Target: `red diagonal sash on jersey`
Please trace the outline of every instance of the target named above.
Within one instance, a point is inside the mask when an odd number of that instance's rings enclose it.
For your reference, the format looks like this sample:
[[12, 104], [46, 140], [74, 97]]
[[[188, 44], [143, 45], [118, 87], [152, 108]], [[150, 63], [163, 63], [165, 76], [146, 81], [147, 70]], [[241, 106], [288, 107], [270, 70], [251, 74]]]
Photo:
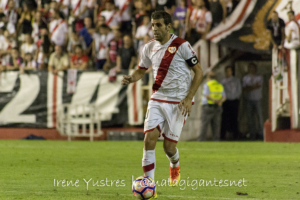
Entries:
[[113, 13], [106, 23], [106, 25], [109, 25], [113, 19], [116, 13], [116, 11], [113, 12]]
[[76, 6], [73, 11], [75, 13], [80, 6], [81, 2], [81, 0], [79, 0]]
[[105, 47], [102, 42], [100, 42], [99, 47], [99, 52], [101, 49], [105, 49]]
[[54, 33], [61, 24], [64, 23], [64, 20], [60, 20], [62, 21], [58, 23], [57, 24], [53, 30], [51, 34], [52, 36]]
[[7, 2], [4, 10], [8, 10], [8, 6], [9, 0], [7, 0]]
[[[153, 92], [155, 92], [161, 87], [162, 83], [166, 76], [170, 65], [177, 51], [181, 44], [182, 44], [186, 41], [182, 39], [178, 37], [177, 36], [168, 47], [163, 57], [159, 67], [158, 70], [156, 77], [155, 82], [153, 85]], [[174, 50], [175, 48], [175, 52]]]
[[110, 0], [105, 0], [101, 5], [99, 8], [98, 12], [99, 12], [97, 17], [98, 19], [101, 15], [101, 13], [105, 8], [106, 1], [107, 2]]
[[122, 16], [123, 12], [126, 10], [129, 5], [131, 1], [132, 0], [127, 0], [120, 11], [120, 16]]

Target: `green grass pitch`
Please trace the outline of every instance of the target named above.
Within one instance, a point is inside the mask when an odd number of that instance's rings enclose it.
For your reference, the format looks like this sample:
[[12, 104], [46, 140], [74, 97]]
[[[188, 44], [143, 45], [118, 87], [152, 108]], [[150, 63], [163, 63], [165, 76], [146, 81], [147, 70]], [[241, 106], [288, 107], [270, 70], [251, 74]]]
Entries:
[[[81, 199], [111, 199], [115, 200], [134, 199], [131, 190], [132, 176], [137, 177], [143, 175], [141, 165], [143, 145], [142, 141], [126, 142], [122, 141], [118, 142], [54, 141], [4, 141], [0, 142], [0, 199], [28, 199], [32, 200], [51, 199]], [[207, 199], [211, 200], [234, 199], [300, 199], [300, 144], [294, 143], [231, 142], [208, 142], [204, 143], [190, 142], [178, 142], [180, 158], [181, 174], [182, 181], [179, 187], [157, 186], [158, 198], [163, 200], [174, 199]], [[162, 185], [169, 177], [169, 162], [162, 148], [162, 142], [157, 142], [156, 157], [157, 162], [155, 176], [155, 181]], [[84, 180], [89, 181], [87, 191], [87, 184]]]

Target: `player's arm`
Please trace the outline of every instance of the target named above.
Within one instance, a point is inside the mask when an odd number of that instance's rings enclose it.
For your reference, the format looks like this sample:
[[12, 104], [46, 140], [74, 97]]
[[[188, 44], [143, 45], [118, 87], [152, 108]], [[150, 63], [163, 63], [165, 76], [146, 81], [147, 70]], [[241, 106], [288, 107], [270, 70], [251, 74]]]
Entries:
[[188, 42], [187, 42], [180, 46], [180, 51], [182, 58], [186, 61], [187, 65], [191, 68], [194, 73], [195, 74], [188, 92], [187, 96], [180, 102], [179, 107], [181, 109], [182, 113], [185, 117], [187, 115], [189, 116], [191, 111], [192, 101], [195, 94], [197, 90], [201, 83], [203, 76], [203, 72], [199, 62], [196, 56], [194, 51]]
[[185, 99], [184, 99], [180, 102], [179, 107], [181, 110], [183, 115], [186, 116], [186, 115], [190, 116], [191, 108], [192, 104], [192, 100], [198, 89], [202, 81], [203, 76], [203, 72], [199, 62], [196, 65], [192, 67], [192, 70], [194, 73], [195, 74], [190, 88], [188, 94]]
[[144, 75], [146, 71], [145, 69], [136, 69], [133, 73], [133, 74], [128, 76], [126, 75], [123, 76], [122, 85], [127, 85], [131, 83], [135, 82], [141, 79]]
[[145, 73], [149, 68], [151, 65], [152, 64], [150, 59], [149, 59], [147, 55], [147, 51], [146, 46], [145, 46], [141, 54], [141, 58], [140, 60], [138, 69], [135, 70], [132, 75], [128, 76], [124, 75], [123, 78], [122, 83], [123, 85], [127, 85], [131, 83], [135, 82], [139, 80], [143, 77]]

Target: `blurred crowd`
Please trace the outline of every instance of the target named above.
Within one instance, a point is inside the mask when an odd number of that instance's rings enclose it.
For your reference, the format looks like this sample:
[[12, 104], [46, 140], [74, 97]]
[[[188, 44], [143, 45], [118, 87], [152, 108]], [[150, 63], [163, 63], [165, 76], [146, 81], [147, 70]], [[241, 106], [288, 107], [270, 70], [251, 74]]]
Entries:
[[296, 49], [300, 48], [300, 20], [298, 21], [296, 20], [295, 13], [292, 9], [287, 12], [288, 18], [288, 20], [285, 24], [284, 20], [279, 17], [278, 12], [274, 11], [273, 10], [272, 17], [267, 23], [266, 26], [270, 33], [272, 37], [271, 38], [273, 49], [282, 49], [284, 53], [286, 48], [287, 49]]
[[192, 45], [200, 39], [204, 39], [211, 28], [225, 21], [226, 16], [230, 14], [239, 2], [238, 0], [51, 0], [1, 0], [0, 7], [0, 71], [11, 70], [19, 70], [23, 73], [29, 70], [48, 70], [54, 73], [71, 68], [81, 70], [89, 69], [94, 70], [108, 70], [114, 68], [118, 71], [131, 69], [135, 67], [139, 58], [139, 53], [143, 47], [153, 36], [151, 25], [151, 13], [155, 10], [164, 10], [173, 16], [173, 24], [171, 32], [189, 41]]

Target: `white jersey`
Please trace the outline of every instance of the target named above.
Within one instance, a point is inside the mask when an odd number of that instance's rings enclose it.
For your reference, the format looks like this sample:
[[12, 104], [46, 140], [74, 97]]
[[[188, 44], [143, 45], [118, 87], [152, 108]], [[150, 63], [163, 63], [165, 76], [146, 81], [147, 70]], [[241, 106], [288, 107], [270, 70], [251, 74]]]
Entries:
[[96, 59], [99, 60], [106, 59], [106, 53], [109, 42], [114, 38], [114, 34], [111, 32], [106, 35], [101, 35], [97, 37], [94, 38], [95, 43]]
[[131, 0], [115, 0], [115, 4], [118, 8], [119, 6], [119, 16], [120, 16], [122, 21], [131, 21], [131, 8], [130, 3], [131, 5]]
[[148, 69], [152, 64], [154, 78], [153, 93], [151, 97], [151, 100], [177, 104], [186, 97], [189, 91], [191, 85], [192, 79], [191, 74], [191, 70], [188, 66], [192, 67], [198, 63], [198, 60], [196, 56], [194, 51], [188, 42], [180, 38], [173, 34], [168, 42], [161, 46], [157, 40], [152, 40], [145, 45], [142, 53], [139, 65], [139, 69]]
[[119, 23], [121, 20], [120, 15], [119, 17], [118, 12], [113, 10], [114, 11], [110, 11], [106, 10], [101, 12], [101, 16], [104, 16], [106, 20], [106, 23], [109, 27], [114, 28], [112, 27], [116, 27], [120, 24]]
[[51, 35], [51, 41], [55, 43], [57, 45], [63, 46], [65, 42], [66, 33], [68, 32], [68, 26], [66, 22], [62, 19], [57, 19], [59, 20], [55, 20], [51, 21], [49, 27]]
[[86, 1], [78, 0], [71, 0], [71, 11], [74, 12], [75, 15], [77, 15], [83, 10], [86, 5], [87, 2]]
[[59, 10], [62, 11], [67, 19], [68, 17], [69, 12], [70, 0], [56, 0], [57, 3], [61, 3], [63, 5], [68, 7], [61, 9]]

